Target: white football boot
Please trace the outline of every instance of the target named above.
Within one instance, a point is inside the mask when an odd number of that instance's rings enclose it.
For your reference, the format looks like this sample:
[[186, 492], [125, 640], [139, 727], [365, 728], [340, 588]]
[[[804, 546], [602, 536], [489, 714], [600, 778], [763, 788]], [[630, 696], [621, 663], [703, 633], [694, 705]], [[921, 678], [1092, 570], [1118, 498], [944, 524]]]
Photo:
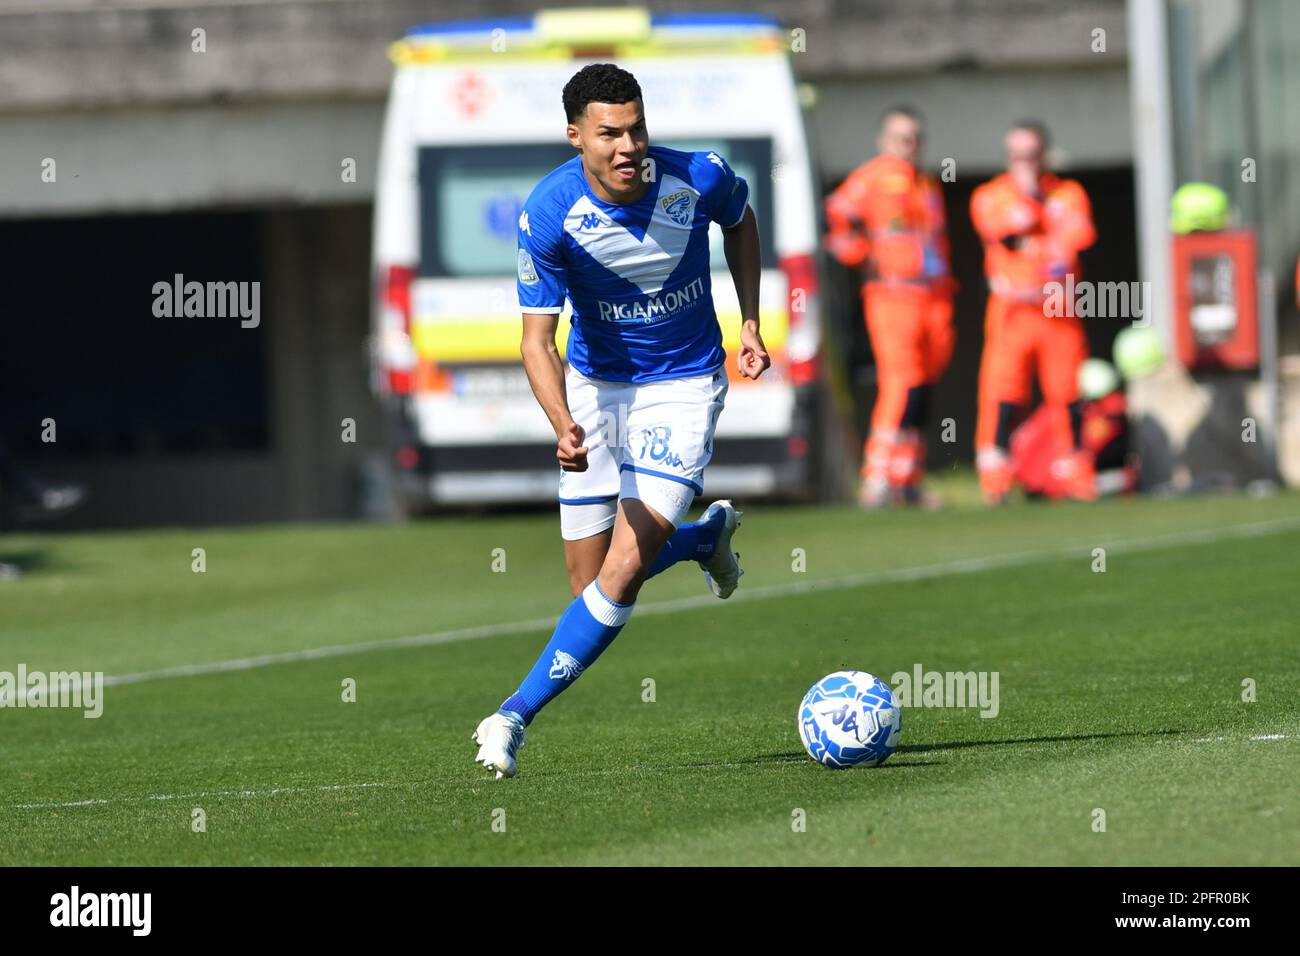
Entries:
[[490, 771], [496, 771], [496, 779], [517, 775], [516, 752], [525, 745], [525, 727], [516, 720], [498, 712], [483, 719], [472, 736], [472, 740], [480, 745], [475, 760]]
[[731, 539], [739, 525], [744, 512], [737, 511], [730, 500], [720, 500], [711, 504], [700, 519], [704, 522], [719, 511], [725, 512], [725, 518], [712, 557], [700, 563], [707, 583], [714, 594], [721, 599], [727, 599], [735, 592], [743, 572], [739, 564], [739, 554], [731, 552]]

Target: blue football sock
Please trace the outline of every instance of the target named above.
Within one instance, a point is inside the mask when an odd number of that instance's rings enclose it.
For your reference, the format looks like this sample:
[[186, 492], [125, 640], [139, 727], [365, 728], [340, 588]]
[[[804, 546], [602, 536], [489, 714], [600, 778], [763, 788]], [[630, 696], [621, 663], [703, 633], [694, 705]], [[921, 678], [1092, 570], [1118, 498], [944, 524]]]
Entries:
[[681, 525], [663, 546], [647, 572], [647, 580], [677, 563], [686, 560], [702, 561], [712, 557], [719, 533], [725, 521], [725, 512], [719, 509], [707, 523], [702, 521]]
[[607, 599], [594, 580], [569, 606], [560, 618], [552, 637], [541, 655], [516, 692], [501, 705], [500, 712], [516, 715], [527, 726], [542, 708], [564, 690], [594, 662], [619, 633], [631, 614], [634, 604], [620, 604]]

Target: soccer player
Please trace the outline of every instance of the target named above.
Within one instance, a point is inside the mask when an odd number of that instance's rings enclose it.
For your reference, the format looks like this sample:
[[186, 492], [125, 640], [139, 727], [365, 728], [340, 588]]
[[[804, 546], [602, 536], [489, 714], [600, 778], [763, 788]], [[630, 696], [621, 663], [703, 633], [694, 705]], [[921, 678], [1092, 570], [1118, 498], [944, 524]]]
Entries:
[[[715, 596], [725, 599], [734, 592], [742, 572], [730, 545], [741, 515], [728, 500], [712, 503], [697, 523], [683, 523], [712, 454], [714, 431], [728, 387], [722, 338], [711, 295], [708, 233], [710, 222], [719, 223], [741, 310], [739, 373], [754, 380], [771, 364], [759, 332], [760, 250], [756, 218], [748, 203], [748, 186], [716, 152], [686, 152], [650, 145], [640, 88], [633, 75], [611, 64], [594, 64], [575, 73], [562, 92], [567, 138], [579, 154], [544, 177], [532, 192], [518, 221], [518, 289], [523, 318], [522, 358], [533, 392], [556, 433], [561, 527], [573, 599], [523, 684], [472, 735], [479, 748], [475, 759], [499, 778], [517, 773], [516, 754], [535, 715], [596, 661], [627, 623], [644, 580], [681, 561], [698, 561]], [[572, 307], [567, 375], [554, 340], [566, 295]]]
[[1096, 235], [1087, 194], [1076, 181], [1056, 177], [1044, 168], [1049, 133], [1041, 123], [1029, 121], [1014, 124], [1006, 135], [1007, 171], [973, 191], [971, 217], [985, 249], [985, 270], [990, 292], [987, 305], [984, 349], [981, 361], [976, 437], [977, 466], [985, 501], [996, 505], [1006, 501], [1014, 481], [1008, 452], [1011, 434], [1030, 401], [1035, 367], [1044, 402], [1065, 412], [1058, 419], [1069, 422], [1068, 444], [1075, 452], [1058, 463], [1059, 478], [1074, 498], [1088, 500], [1095, 497], [1094, 473], [1089, 454], [1083, 449], [1077, 371], [1089, 352], [1083, 328], [1068, 300], [1062, 316], [1047, 308], [1048, 284], [1080, 276], [1078, 253], [1094, 243]]
[[933, 387], [948, 365], [953, 347], [953, 294], [943, 200], [938, 182], [917, 168], [924, 130], [919, 112], [899, 105], [883, 113], [877, 140], [878, 155], [852, 172], [825, 202], [828, 223], [827, 248], [839, 261], [852, 268], [865, 267], [863, 294], [865, 319], [877, 367], [878, 392], [864, 453], [860, 502], [870, 508], [896, 503], [927, 503], [921, 491], [925, 459], [923, 436]]

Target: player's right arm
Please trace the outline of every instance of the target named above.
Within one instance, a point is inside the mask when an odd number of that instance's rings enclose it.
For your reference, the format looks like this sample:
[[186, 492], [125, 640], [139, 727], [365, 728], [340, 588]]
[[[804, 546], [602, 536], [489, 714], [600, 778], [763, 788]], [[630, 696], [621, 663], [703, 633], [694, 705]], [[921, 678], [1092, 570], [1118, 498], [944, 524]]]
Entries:
[[555, 342], [559, 316], [567, 293], [567, 270], [559, 226], [546, 207], [532, 196], [519, 219], [518, 238], [518, 291], [523, 323], [521, 354], [525, 370], [535, 397], [555, 432], [557, 439], [557, 459], [564, 470], [585, 471], [587, 464], [583, 430], [573, 420], [567, 401], [564, 364]]
[[557, 459], [564, 470], [585, 471], [587, 464], [583, 430], [573, 420], [568, 406], [564, 375], [564, 366], [555, 341], [558, 324], [558, 313], [525, 313], [523, 315], [523, 333], [521, 351], [524, 367], [534, 395], [554, 429], [557, 439]]

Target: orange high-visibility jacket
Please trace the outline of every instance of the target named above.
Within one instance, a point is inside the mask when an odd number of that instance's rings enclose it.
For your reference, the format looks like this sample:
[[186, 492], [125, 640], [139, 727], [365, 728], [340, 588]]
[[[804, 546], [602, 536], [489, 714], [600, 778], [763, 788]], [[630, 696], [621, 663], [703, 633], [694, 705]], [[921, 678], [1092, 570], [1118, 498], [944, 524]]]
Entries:
[[825, 246], [841, 262], [850, 267], [866, 266], [870, 279], [911, 284], [946, 284], [950, 273], [948, 244], [942, 192], [936, 180], [897, 156], [879, 155], [853, 171], [824, 202], [829, 229]]
[[1079, 275], [1078, 252], [1094, 244], [1096, 237], [1088, 195], [1077, 182], [1045, 173], [1040, 179], [1040, 199], [1026, 195], [1009, 174], [1005, 173], [976, 188], [971, 199], [971, 217], [985, 247], [985, 271], [991, 292], [1018, 301], [1040, 301], [1044, 295], [1044, 283], [1063, 280], [1067, 274]]

